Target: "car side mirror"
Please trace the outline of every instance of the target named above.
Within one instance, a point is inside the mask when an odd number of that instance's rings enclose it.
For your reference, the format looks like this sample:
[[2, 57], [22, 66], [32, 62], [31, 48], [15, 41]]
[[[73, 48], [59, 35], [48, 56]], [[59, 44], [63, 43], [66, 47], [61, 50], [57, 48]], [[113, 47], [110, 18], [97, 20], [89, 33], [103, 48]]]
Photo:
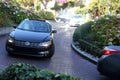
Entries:
[[17, 26], [15, 25], [13, 25], [13, 28], [17, 28]]
[[52, 33], [57, 33], [57, 31], [56, 30], [52, 30]]

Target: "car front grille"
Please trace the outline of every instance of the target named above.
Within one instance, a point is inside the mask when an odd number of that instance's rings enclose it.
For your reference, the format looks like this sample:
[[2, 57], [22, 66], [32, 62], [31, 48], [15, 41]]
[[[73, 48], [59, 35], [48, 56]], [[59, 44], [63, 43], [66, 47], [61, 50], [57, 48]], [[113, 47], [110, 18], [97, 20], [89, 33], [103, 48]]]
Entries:
[[39, 43], [28, 42], [24, 41], [20, 41], [16, 40], [15, 42], [15, 46], [25, 47], [36, 48], [39, 46]]

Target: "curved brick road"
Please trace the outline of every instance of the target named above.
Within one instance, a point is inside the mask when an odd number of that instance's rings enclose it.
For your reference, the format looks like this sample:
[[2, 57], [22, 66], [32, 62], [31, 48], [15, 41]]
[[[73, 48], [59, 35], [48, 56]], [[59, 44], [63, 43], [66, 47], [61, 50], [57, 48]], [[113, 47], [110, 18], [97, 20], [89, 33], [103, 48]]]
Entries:
[[5, 48], [5, 44], [6, 36], [0, 37], [0, 69], [3, 69], [9, 65], [14, 62], [22, 62], [31, 64], [43, 69], [48, 69], [55, 72], [59, 73], [63, 73], [68, 74], [74, 76], [81, 77], [82, 79], [83, 80], [108, 80], [108, 79], [104, 77], [99, 75], [98, 71], [96, 69], [96, 65], [93, 64], [83, 58], [75, 52], [73, 51], [71, 47], [72, 37], [73, 33], [75, 29], [74, 27], [70, 28], [66, 28], [65, 24], [61, 23], [56, 23], [52, 21], [52, 24], [55, 29], [57, 29], [57, 33], [54, 36], [55, 48], [56, 48], [54, 56], [49, 60], [50, 59], [43, 59], [31, 57], [19, 56], [9, 56], [6, 51]]

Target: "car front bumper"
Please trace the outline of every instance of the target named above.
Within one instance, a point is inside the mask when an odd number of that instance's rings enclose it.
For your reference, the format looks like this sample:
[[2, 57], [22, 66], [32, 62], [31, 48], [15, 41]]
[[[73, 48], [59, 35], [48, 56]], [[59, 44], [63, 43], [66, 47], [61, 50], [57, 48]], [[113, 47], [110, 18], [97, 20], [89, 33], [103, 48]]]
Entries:
[[7, 43], [6, 46], [6, 50], [11, 53], [15, 54], [24, 55], [34, 56], [39, 57], [47, 56], [50, 52], [52, 50], [50, 50], [52, 46], [53, 45], [51, 45], [47, 47], [38, 47], [40, 48], [36, 47], [34, 47], [26, 46], [28, 47], [24, 46], [25, 47], [21, 46], [16, 46], [13, 44], [11, 44]]

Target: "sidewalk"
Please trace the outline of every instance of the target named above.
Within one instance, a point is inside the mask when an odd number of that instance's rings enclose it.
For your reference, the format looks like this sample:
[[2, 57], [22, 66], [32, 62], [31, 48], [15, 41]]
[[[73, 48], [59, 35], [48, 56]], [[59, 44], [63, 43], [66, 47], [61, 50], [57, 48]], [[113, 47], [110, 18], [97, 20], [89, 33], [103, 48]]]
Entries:
[[13, 29], [12, 27], [5, 27], [3, 28], [4, 27], [0, 28], [0, 36], [5, 35], [11, 32]]

